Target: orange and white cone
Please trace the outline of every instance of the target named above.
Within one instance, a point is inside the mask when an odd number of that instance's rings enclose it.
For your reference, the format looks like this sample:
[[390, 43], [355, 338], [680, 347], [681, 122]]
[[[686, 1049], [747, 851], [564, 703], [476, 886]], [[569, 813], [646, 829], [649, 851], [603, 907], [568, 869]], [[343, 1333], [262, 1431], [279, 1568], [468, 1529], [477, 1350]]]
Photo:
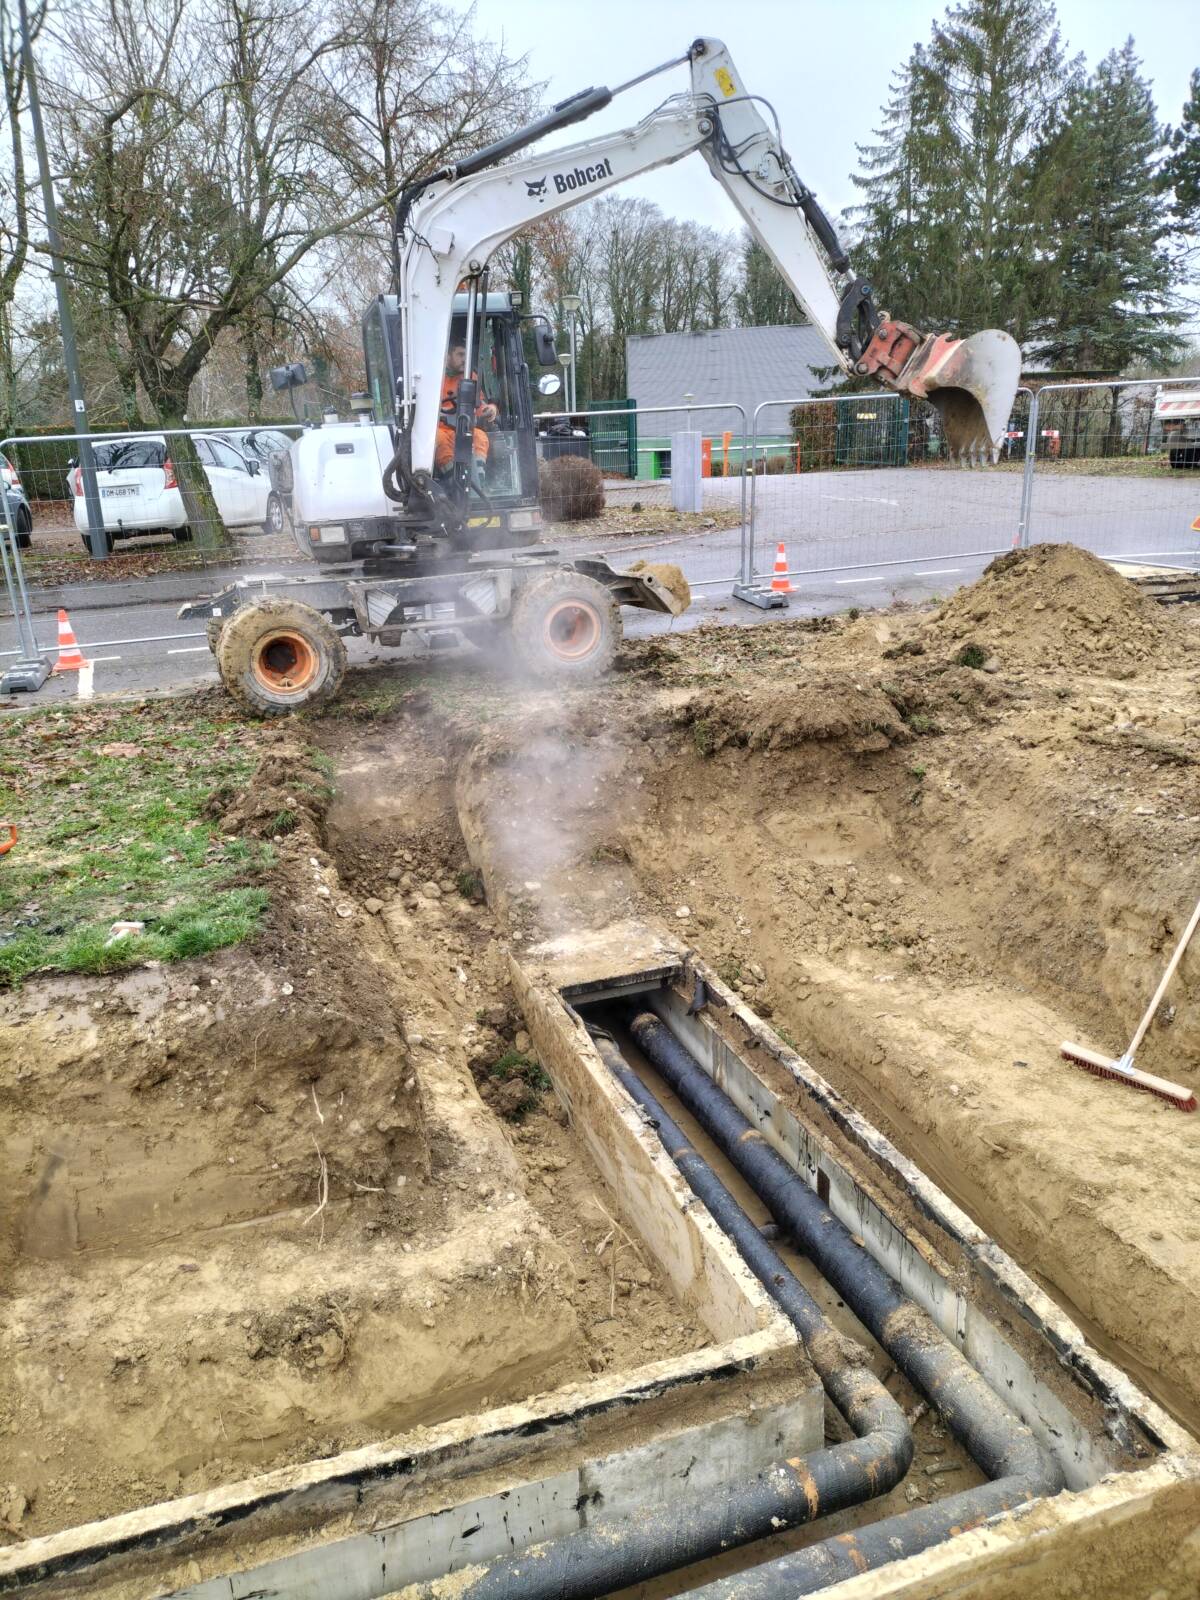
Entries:
[[89, 664], [82, 653], [72, 627], [66, 610], [60, 608], [57, 613], [58, 627], [58, 657], [53, 668], [54, 673], [81, 669]]
[[788, 562], [784, 542], [778, 543], [771, 588], [772, 592], [781, 593], [791, 593], [792, 589], [788, 576]]

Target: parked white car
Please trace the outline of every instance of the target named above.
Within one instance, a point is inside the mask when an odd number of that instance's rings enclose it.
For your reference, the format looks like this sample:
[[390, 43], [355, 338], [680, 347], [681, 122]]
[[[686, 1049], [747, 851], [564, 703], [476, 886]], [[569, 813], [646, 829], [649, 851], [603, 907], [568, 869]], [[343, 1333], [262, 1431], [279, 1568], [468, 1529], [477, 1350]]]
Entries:
[[[106, 530], [111, 540], [169, 531], [178, 542], [190, 542], [192, 535], [164, 436], [141, 436], [129, 439], [97, 441], [93, 446], [97, 469], [97, 483]], [[283, 525], [282, 506], [258, 460], [249, 460], [224, 439], [194, 435], [193, 442], [208, 479], [218, 509], [226, 525], [235, 528], [258, 526], [268, 532], [277, 531]], [[74, 502], [74, 521], [87, 546], [87, 520], [81, 469], [74, 465], [68, 479]]]

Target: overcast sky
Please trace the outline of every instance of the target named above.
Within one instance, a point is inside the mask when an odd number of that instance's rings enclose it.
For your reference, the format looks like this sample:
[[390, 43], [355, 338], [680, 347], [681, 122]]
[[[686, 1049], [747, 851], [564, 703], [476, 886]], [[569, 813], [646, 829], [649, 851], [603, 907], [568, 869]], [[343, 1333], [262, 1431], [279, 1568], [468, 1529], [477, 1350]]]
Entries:
[[[694, 37], [706, 33], [724, 40], [749, 90], [774, 101], [795, 168], [832, 214], [856, 201], [849, 175], [856, 165], [856, 144], [868, 140], [887, 95], [892, 68], [907, 59], [914, 43], [928, 41], [931, 24], [947, 7], [924, 0], [740, 0], [734, 5], [706, 0], [601, 0], [585, 7], [579, 0], [476, 0], [479, 32], [505, 38], [513, 52], [528, 53], [532, 78], [547, 81], [547, 102], [592, 85], [615, 85], [683, 51]], [[1132, 32], [1162, 120], [1178, 124], [1192, 68], [1200, 64], [1200, 0], [1057, 0], [1061, 29], [1070, 53], [1083, 51], [1089, 68]], [[727, 227], [737, 226], [736, 213], [697, 155], [621, 189], [656, 201], [669, 215]], [[635, 122], [668, 94], [686, 87], [686, 69], [681, 67], [621, 96], [604, 112], [553, 137], [547, 148]]]

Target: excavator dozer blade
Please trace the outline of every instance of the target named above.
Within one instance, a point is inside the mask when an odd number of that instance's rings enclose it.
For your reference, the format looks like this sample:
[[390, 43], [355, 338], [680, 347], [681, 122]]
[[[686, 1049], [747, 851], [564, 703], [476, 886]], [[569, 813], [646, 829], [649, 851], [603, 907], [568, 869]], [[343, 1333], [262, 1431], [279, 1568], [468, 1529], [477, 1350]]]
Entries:
[[983, 464], [997, 461], [1007, 428], [1020, 377], [1021, 353], [1017, 342], [1003, 330], [987, 329], [961, 340], [945, 335], [929, 335], [904, 366], [894, 386], [902, 392], [927, 399], [939, 412], [949, 455], [966, 464]]

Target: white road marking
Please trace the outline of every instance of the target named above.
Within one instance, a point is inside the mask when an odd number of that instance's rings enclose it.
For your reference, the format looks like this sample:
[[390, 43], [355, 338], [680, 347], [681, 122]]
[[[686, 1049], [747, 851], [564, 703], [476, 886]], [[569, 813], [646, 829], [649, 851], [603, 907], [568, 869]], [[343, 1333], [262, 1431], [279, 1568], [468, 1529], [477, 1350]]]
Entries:
[[209, 648], [207, 645], [202, 647], [189, 647], [170, 649], [167, 652], [168, 655], [174, 655], [190, 653], [207, 653]]
[[122, 656], [114, 654], [105, 656], [89, 658], [93, 664], [103, 662], [109, 662], [121, 660]]
[[861, 578], [838, 580], [834, 580], [836, 584], [846, 585], [883, 582], [887, 580], [884, 575], [880, 574], [865, 578]]
[[846, 496], [823, 494], [821, 498], [831, 501], [854, 504], [874, 503], [896, 508], [900, 504], [899, 500], [873, 496]]
[[79, 668], [77, 694], [78, 698], [89, 699], [94, 696], [93, 682], [94, 662], [86, 661], [83, 666]]
[[941, 575], [957, 573], [963, 569], [957, 568], [948, 568], [946, 569], [920, 569], [914, 571], [913, 576], [920, 576]]

